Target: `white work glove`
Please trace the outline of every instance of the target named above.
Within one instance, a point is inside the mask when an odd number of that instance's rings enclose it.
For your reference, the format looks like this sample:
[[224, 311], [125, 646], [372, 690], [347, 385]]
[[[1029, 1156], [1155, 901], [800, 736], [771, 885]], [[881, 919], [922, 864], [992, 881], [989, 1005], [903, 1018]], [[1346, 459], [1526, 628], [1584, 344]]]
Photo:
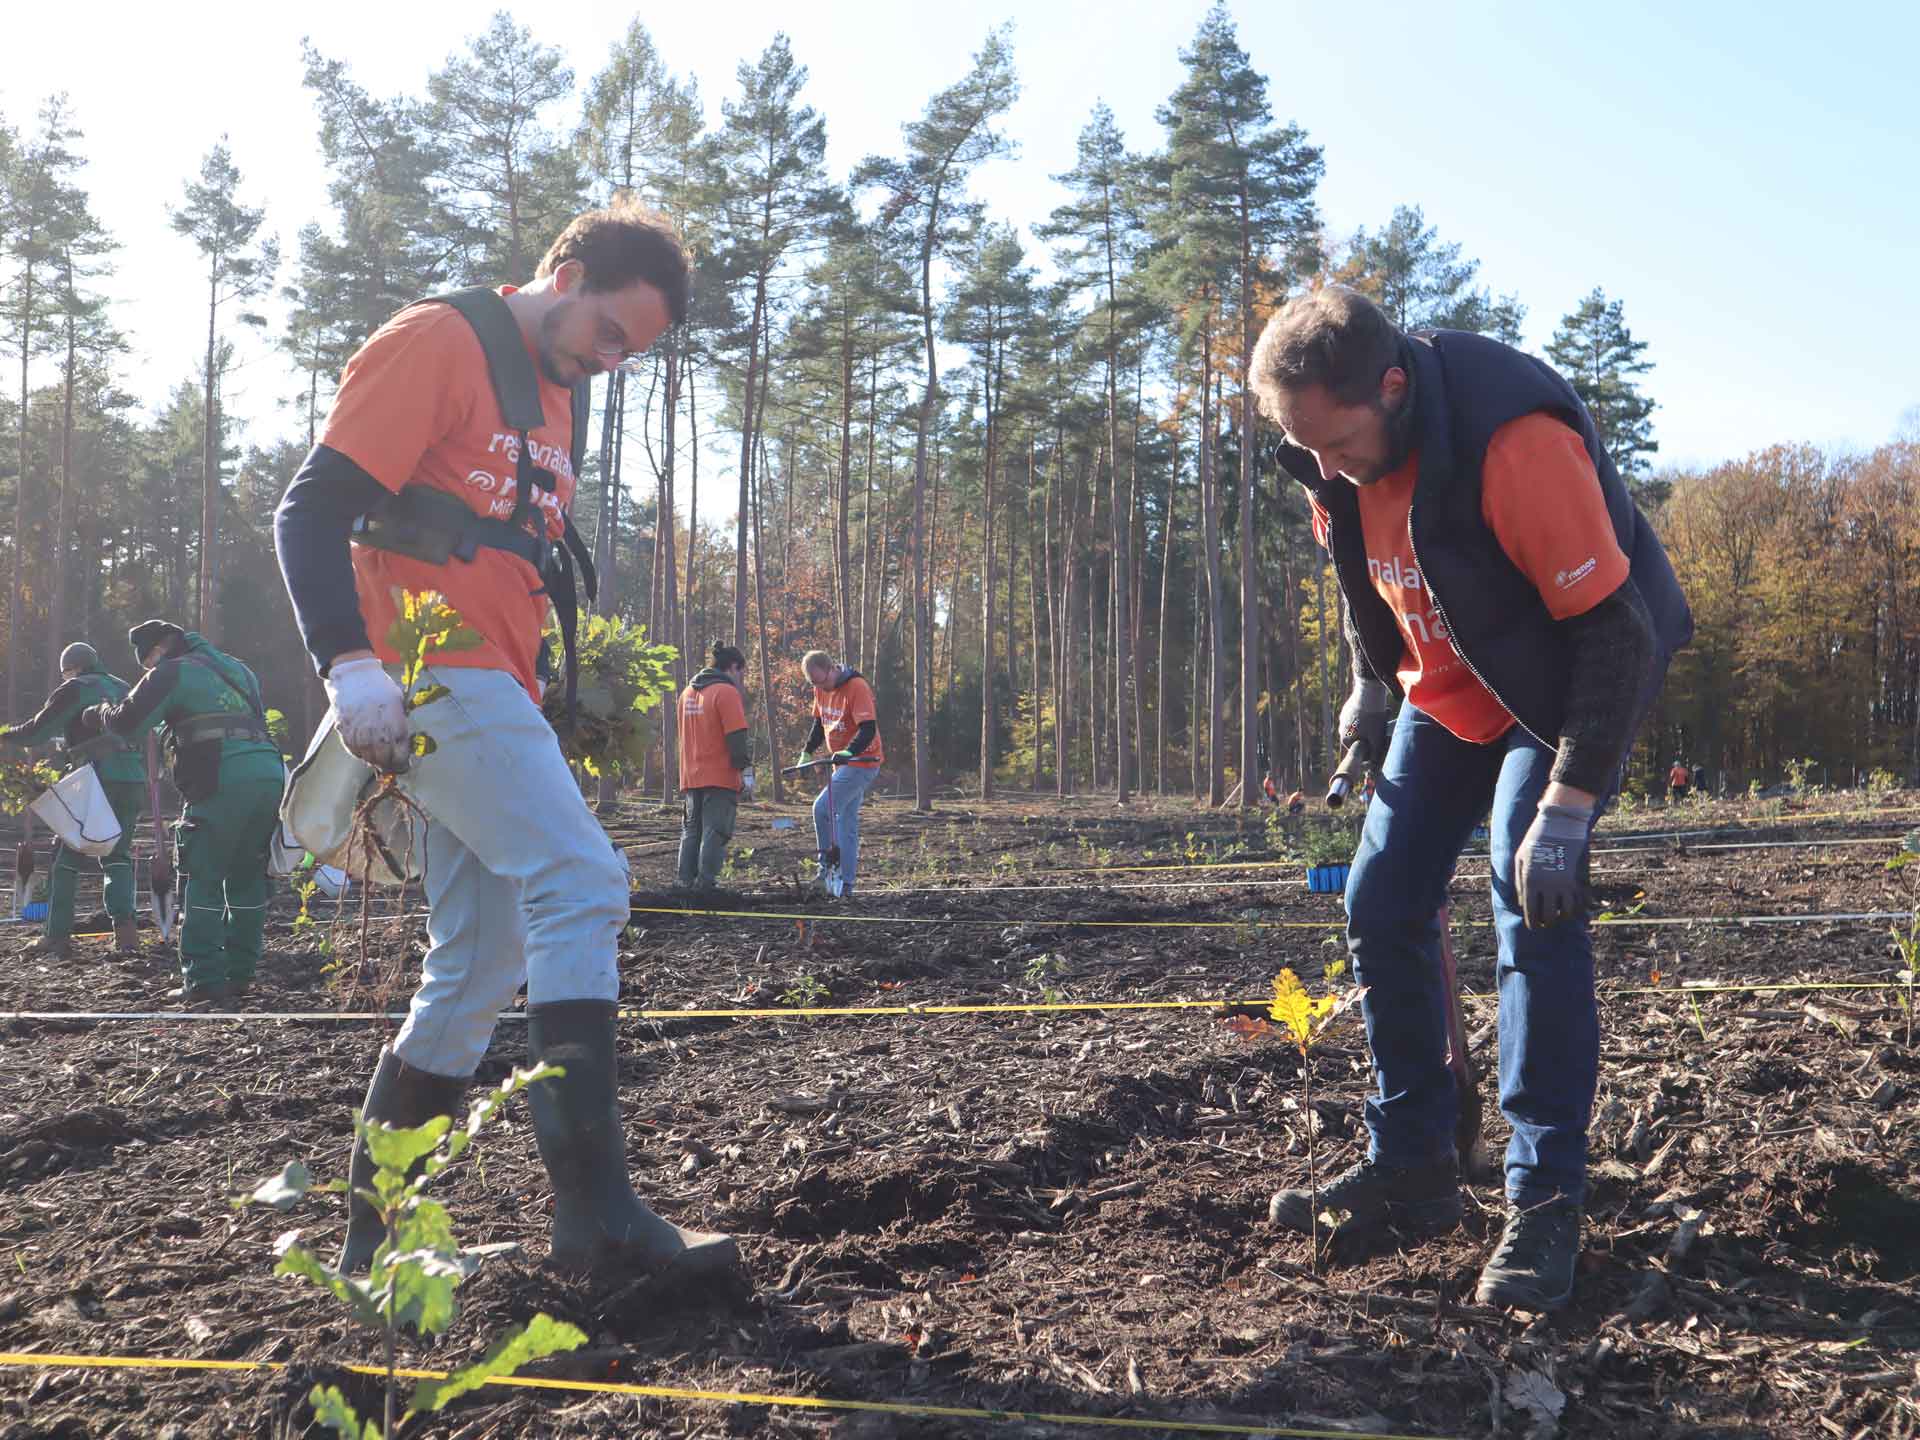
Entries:
[[1392, 693], [1384, 682], [1373, 679], [1357, 680], [1338, 717], [1339, 746], [1343, 754], [1358, 740], [1365, 740], [1369, 748], [1368, 761], [1377, 767], [1383, 763], [1388, 723], [1394, 704]]
[[348, 751], [377, 769], [394, 774], [407, 770], [411, 757], [411, 742], [403, 692], [377, 659], [368, 656], [332, 666], [324, 682], [335, 716], [337, 732]]
[[756, 777], [754, 768], [750, 767], [741, 772], [742, 791], [751, 797], [755, 789]]

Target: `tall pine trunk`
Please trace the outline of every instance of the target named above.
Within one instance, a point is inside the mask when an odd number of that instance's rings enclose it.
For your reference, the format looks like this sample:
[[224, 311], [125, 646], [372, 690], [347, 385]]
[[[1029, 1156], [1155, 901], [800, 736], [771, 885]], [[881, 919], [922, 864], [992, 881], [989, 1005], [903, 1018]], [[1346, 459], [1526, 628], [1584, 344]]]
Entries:
[[[1226, 701], [1222, 668], [1217, 662], [1217, 652], [1222, 642], [1222, 614], [1223, 606], [1214, 427], [1211, 351], [1203, 332], [1201, 392], [1202, 400], [1200, 457], [1203, 523], [1202, 547], [1206, 562], [1207, 596], [1207, 642], [1213, 653], [1208, 656], [1209, 684], [1207, 804], [1219, 808], [1225, 801], [1223, 722]], [[1205, 332], [1211, 332], [1211, 298], [1207, 299], [1209, 323]]]
[[1041, 665], [1040, 610], [1043, 587], [1040, 571], [1044, 525], [1036, 527], [1033, 518], [1033, 508], [1037, 483], [1037, 437], [1030, 432], [1028, 481], [1023, 509], [1027, 518], [1028, 541], [1030, 660], [1032, 699], [1033, 751], [1031, 775], [1032, 790], [1037, 794], [1040, 790], [1043, 776], [1042, 754], [1046, 730], [1044, 708], [1043, 670]]
[[216, 576], [216, 499], [218, 487], [218, 421], [216, 407], [216, 323], [218, 300], [218, 263], [216, 259], [210, 276], [208, 328], [203, 382], [202, 508], [197, 606], [199, 632], [211, 642], [217, 643], [219, 630], [215, 592]]
[[1164, 797], [1166, 793], [1165, 769], [1167, 736], [1166, 633], [1174, 549], [1176, 488], [1179, 469], [1179, 428], [1176, 416], [1163, 517], [1161, 579], [1156, 647], [1156, 751], [1155, 788], [1157, 796]]
[[675, 693], [662, 707], [662, 802], [669, 801], [679, 784], [678, 759], [678, 692], [688, 678], [686, 638], [680, 615], [682, 609], [677, 578], [676, 457], [676, 435], [682, 356], [677, 333], [669, 331], [664, 358], [664, 393], [662, 407], [661, 463], [658, 471], [659, 495], [656, 533], [664, 538], [664, 548], [657, 540], [655, 565], [660, 571], [660, 601], [650, 638], [670, 640], [679, 652], [673, 666]]
[[48, 676], [49, 691], [60, 682], [59, 651], [65, 645], [67, 574], [66, 559], [72, 547], [69, 536], [71, 495], [73, 488], [74, 401], [77, 378], [77, 321], [73, 308], [73, 277], [69, 260], [65, 278], [68, 301], [65, 316], [60, 478], [49, 550], [51, 559]]
[[8, 611], [6, 713], [11, 717], [19, 714], [19, 678], [24, 668], [20, 617], [26, 591], [25, 563], [28, 548], [27, 501], [30, 473], [28, 432], [30, 403], [29, 374], [35, 318], [35, 277], [31, 265], [23, 267], [20, 283], [20, 375], [18, 421], [18, 457], [10, 600]]
[[[993, 797], [996, 726], [994, 645], [997, 614], [995, 588], [995, 487], [998, 463], [997, 393], [990, 382], [986, 395], [987, 413], [986, 462], [983, 483], [982, 549], [981, 724], [980, 794], [982, 801]], [[988, 339], [988, 354], [992, 354], [994, 338], [990, 329]]]
[[746, 645], [747, 605], [744, 580], [747, 574], [750, 493], [757, 421], [756, 394], [759, 366], [759, 344], [766, 302], [766, 280], [763, 274], [757, 275], [749, 332], [749, 347], [743, 389], [741, 451], [739, 466], [739, 512], [736, 528], [736, 566], [734, 584], [734, 621], [733, 644], [742, 648]]

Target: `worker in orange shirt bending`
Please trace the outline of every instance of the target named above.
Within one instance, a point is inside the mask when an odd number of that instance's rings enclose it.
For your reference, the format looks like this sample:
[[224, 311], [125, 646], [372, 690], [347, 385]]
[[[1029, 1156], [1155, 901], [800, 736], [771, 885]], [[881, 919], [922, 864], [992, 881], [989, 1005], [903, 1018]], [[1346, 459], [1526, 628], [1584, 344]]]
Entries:
[[813, 805], [821, 880], [823, 887], [834, 864], [833, 853], [838, 852], [839, 895], [852, 894], [857, 868], [860, 808], [884, 759], [872, 687], [858, 671], [837, 663], [824, 651], [814, 650], [802, 657], [801, 667], [814, 692], [814, 724], [804, 748], [803, 762], [825, 745], [832, 763], [829, 778]]

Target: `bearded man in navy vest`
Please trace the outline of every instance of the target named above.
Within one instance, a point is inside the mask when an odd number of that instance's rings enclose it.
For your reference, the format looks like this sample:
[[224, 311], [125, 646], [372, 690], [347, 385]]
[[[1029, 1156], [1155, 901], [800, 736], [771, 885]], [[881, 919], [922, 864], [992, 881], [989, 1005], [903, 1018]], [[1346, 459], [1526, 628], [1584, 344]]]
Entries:
[[[1254, 352], [1251, 380], [1265, 415], [1284, 431], [1281, 462], [1308, 494], [1317, 536], [1334, 559], [1354, 666], [1353, 689], [1340, 714], [1341, 748], [1366, 740], [1379, 775], [1346, 891], [1347, 933], [1378, 1084], [1366, 1105], [1367, 1157], [1318, 1192], [1318, 1208], [1347, 1213], [1354, 1225], [1417, 1232], [1449, 1227], [1463, 1215], [1454, 1133], [1459, 1097], [1448, 1063], [1438, 917], [1463, 846], [1489, 809], [1491, 889], [1498, 957], [1500, 1107], [1513, 1128], [1505, 1160], [1506, 1228], [1478, 1283], [1481, 1304], [1550, 1311], [1569, 1300], [1580, 1246], [1588, 1126], [1597, 1077], [1598, 1032], [1586, 878], [1591, 829], [1615, 793], [1634, 734], [1693, 624], [1666, 554], [1629, 494], [1574, 389], [1537, 358], [1466, 332], [1402, 333], [1371, 300], [1342, 286], [1296, 298], [1273, 317]], [[1282, 1190], [1271, 1199], [1274, 1222], [1308, 1231], [1316, 1204], [1308, 1190]]]

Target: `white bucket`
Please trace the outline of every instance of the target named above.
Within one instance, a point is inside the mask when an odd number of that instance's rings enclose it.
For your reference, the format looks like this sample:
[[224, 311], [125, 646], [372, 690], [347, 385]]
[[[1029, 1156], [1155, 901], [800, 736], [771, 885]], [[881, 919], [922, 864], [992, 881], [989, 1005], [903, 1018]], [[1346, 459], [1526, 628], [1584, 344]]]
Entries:
[[31, 803], [30, 809], [67, 848], [97, 858], [108, 856], [120, 842], [123, 829], [92, 766], [89, 762], [63, 777]]

